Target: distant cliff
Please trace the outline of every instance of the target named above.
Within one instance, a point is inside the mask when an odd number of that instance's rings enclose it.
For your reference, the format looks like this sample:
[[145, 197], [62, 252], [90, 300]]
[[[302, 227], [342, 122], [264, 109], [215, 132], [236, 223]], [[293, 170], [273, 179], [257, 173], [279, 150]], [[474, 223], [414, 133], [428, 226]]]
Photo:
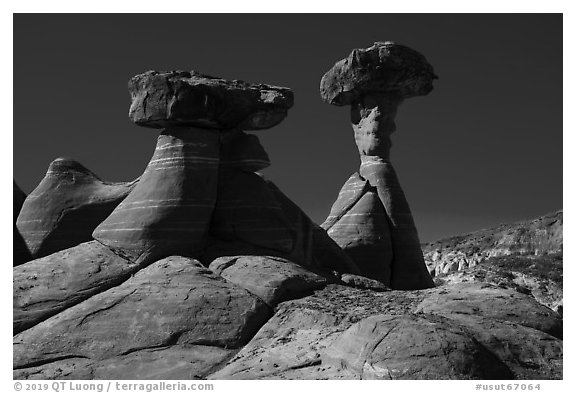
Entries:
[[563, 212], [559, 211], [536, 219], [509, 224], [503, 224], [494, 228], [482, 230], [468, 234], [444, 239], [423, 245], [423, 252], [428, 270], [434, 275], [453, 272], [477, 265], [487, 259], [495, 257], [514, 256], [535, 257], [562, 253], [563, 237]]
[[559, 211], [535, 219], [509, 224], [503, 224], [497, 227], [441, 240], [423, 245], [423, 251], [426, 264], [437, 285], [465, 282], [489, 282], [505, 288], [513, 288], [520, 292], [530, 294], [539, 302], [561, 313], [563, 304], [563, 268], [563, 212]]

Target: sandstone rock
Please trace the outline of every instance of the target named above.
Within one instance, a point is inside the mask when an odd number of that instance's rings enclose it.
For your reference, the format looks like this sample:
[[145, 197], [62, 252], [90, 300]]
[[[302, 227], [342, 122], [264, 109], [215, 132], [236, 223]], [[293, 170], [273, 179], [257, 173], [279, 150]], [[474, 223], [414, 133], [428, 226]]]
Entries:
[[[433, 270], [438, 274], [448, 272], [446, 265], [456, 260], [463, 262], [457, 267], [460, 270], [483, 263], [491, 258], [514, 256], [533, 258], [536, 264], [539, 257], [562, 255], [563, 247], [563, 212], [559, 211], [534, 219], [508, 224], [502, 224], [496, 227], [485, 229], [467, 234], [452, 237], [425, 244], [423, 248], [425, 260], [429, 270]], [[514, 271], [512, 265], [510, 271]]]
[[247, 290], [261, 299], [272, 308], [281, 302], [306, 295], [312, 291], [324, 287], [328, 281], [324, 278], [313, 273], [286, 259], [268, 256], [248, 256], [222, 257], [212, 262], [209, 267], [212, 271], [229, 281]]
[[127, 279], [142, 266], [128, 261], [116, 255], [106, 247], [95, 241], [91, 241], [35, 260], [13, 269], [13, 329], [15, 334], [27, 329], [52, 316], [99, 293], [119, 284]]
[[[332, 284], [305, 298], [284, 302], [279, 305], [274, 316], [263, 326], [252, 340], [221, 368], [207, 377], [211, 379], [387, 379], [393, 378], [404, 379], [448, 378], [455, 379], [562, 379], [562, 341], [540, 330], [557, 323], [557, 317], [540, 312], [542, 308], [525, 295], [512, 295], [505, 290], [473, 284], [459, 288], [444, 287], [413, 291], [370, 292]], [[444, 299], [458, 296], [464, 313], [450, 312], [451, 302], [442, 312]], [[523, 321], [508, 313], [513, 306], [522, 311], [526, 317]], [[477, 307], [476, 302], [482, 292], [486, 307]], [[436, 305], [436, 310], [429, 307], [431, 303]]]
[[[425, 265], [415, 225], [405, 197], [390, 161], [391, 135], [396, 129], [394, 120], [398, 107], [405, 98], [428, 94], [432, 89], [432, 81], [436, 78], [432, 68], [423, 56], [409, 48], [390, 42], [377, 42], [370, 48], [353, 50], [349, 57], [338, 62], [322, 78], [320, 92], [324, 101], [336, 105], [351, 105], [351, 122], [362, 164], [359, 173], [352, 176], [344, 186], [323, 226], [342, 248], [346, 250], [365, 276], [379, 280], [394, 289], [416, 289], [433, 287], [433, 281]], [[377, 190], [377, 199], [372, 187]]]
[[220, 161], [219, 166], [223, 169], [232, 169], [250, 172], [255, 172], [270, 166], [270, 159], [256, 136], [245, 133], [240, 130], [236, 129], [231, 131], [221, 132], [220, 137]]
[[342, 273], [350, 273], [356, 275], [362, 274], [360, 270], [355, 263], [338, 245], [327, 233], [323, 228], [312, 222], [312, 229], [313, 255], [316, 265], [321, 266], [319, 268]]
[[452, 319], [462, 328], [469, 332], [482, 346], [491, 352], [506, 365], [513, 374], [515, 379], [525, 380], [534, 379], [562, 379], [563, 347], [562, 341], [544, 332], [511, 322], [504, 322], [479, 316], [463, 315], [455, 315]]
[[327, 366], [321, 357], [324, 349], [334, 342], [338, 335], [356, 322], [377, 313], [398, 314], [409, 312], [425, 295], [420, 291], [399, 292], [376, 292], [360, 290], [332, 284], [308, 297], [281, 303], [277, 308], [275, 314], [259, 331], [254, 338], [231, 359], [224, 367], [207, 377], [211, 379], [353, 379], [354, 374], [342, 369]]
[[148, 380], [189, 380], [200, 379], [213, 368], [230, 357], [234, 351], [221, 348], [202, 345], [183, 346], [179, 345], [141, 350], [99, 361], [77, 358], [59, 360], [45, 365], [15, 370], [13, 374], [13, 379], [39, 379], [50, 380], [85, 379]]
[[20, 212], [27, 195], [18, 186], [14, 180], [13, 182], [13, 266], [16, 266], [26, 262], [32, 259], [32, 256], [27, 246], [16, 225], [17, 218]]
[[357, 265], [364, 276], [378, 280], [394, 289], [415, 289], [433, 287], [433, 282], [424, 262], [417, 232], [407, 201], [401, 188], [392, 164], [372, 157], [363, 161], [359, 173], [352, 176], [343, 187], [327, 218], [322, 226], [335, 241], [351, 258]]
[[386, 41], [387, 42], [375, 42], [373, 46], [365, 49], [354, 49], [348, 57], [339, 61], [323, 76], [320, 86], [321, 97], [327, 102], [336, 105], [349, 105], [367, 92], [388, 93], [408, 97], [427, 94], [433, 89], [432, 81], [437, 78], [432, 67], [421, 54], [405, 46]]
[[286, 257], [285, 253], [273, 250], [267, 249], [238, 240], [232, 240], [230, 241], [219, 239], [215, 237], [209, 237], [207, 243], [198, 259], [205, 266], [209, 266], [212, 261], [221, 257], [233, 257], [239, 255], [264, 256], [270, 256], [282, 258]]
[[531, 298], [515, 291], [480, 283], [464, 283], [440, 287], [433, 291], [429, 297], [422, 301], [414, 311], [420, 313], [440, 315], [454, 321], [473, 336], [476, 340], [502, 360], [514, 374], [516, 379], [562, 379], [562, 358], [563, 354], [562, 333], [562, 321], [559, 315], [538, 304]]
[[348, 179], [341, 189], [337, 198], [332, 207], [328, 217], [326, 219], [320, 226], [326, 230], [330, 230], [334, 224], [338, 222], [363, 196], [372, 186], [356, 172]]
[[77, 379], [88, 380], [93, 379], [92, 369], [89, 367], [95, 362], [92, 360], [78, 357], [76, 358], [68, 358], [37, 366], [13, 370], [13, 379], [18, 380], [73, 380]]
[[216, 276], [195, 260], [181, 257], [170, 257], [154, 263], [120, 285], [92, 297], [46, 320], [14, 337], [14, 369], [20, 369], [34, 367], [67, 358], [86, 358], [98, 361], [143, 350], [178, 345], [204, 345], [225, 348], [236, 348], [245, 344], [270, 316], [270, 310], [262, 301], [240, 288]]
[[185, 346], [181, 345], [175, 345], [167, 348], [147, 349], [130, 353], [126, 355], [104, 360], [96, 363], [92, 366], [94, 379], [151, 380], [190, 380], [201, 379], [214, 368], [232, 356], [235, 351], [214, 346], [200, 345]]
[[265, 249], [273, 250], [288, 256], [294, 248], [296, 235], [293, 231], [288, 220], [274, 194], [263, 179], [258, 174], [231, 169], [220, 169], [218, 179], [218, 193], [210, 227], [210, 234], [219, 239], [230, 241], [238, 240]]
[[377, 280], [370, 279], [365, 277], [352, 274], [343, 274], [339, 279], [346, 285], [356, 288], [369, 290], [381, 292], [382, 291], [388, 291], [391, 289], [381, 282]]
[[288, 258], [293, 261], [310, 270], [333, 270], [343, 273], [350, 273], [357, 274], [360, 272], [358, 268], [355, 264], [335, 242], [329, 237], [325, 231], [316, 224], [288, 197], [271, 181], [267, 181], [268, 185], [273, 192], [283, 211], [291, 225], [292, 231], [296, 234], [295, 246]]
[[351, 123], [354, 133], [354, 138], [361, 158], [374, 156], [386, 160], [390, 160], [390, 150], [392, 145], [391, 138], [392, 133], [396, 131], [395, 119], [398, 108], [403, 101], [401, 97], [382, 94], [366, 94], [352, 104], [351, 113]]
[[266, 181], [256, 174], [233, 170], [220, 169], [218, 200], [211, 225], [209, 242], [200, 259], [207, 265], [217, 258], [223, 256], [234, 257], [238, 255], [270, 256], [285, 258], [311, 271], [326, 273], [330, 275], [332, 270], [347, 273], [360, 273], [354, 263], [323, 230], [319, 227], [272, 182]]
[[[428, 288], [434, 286], [425, 264], [416, 227], [407, 201], [392, 164], [373, 157], [373, 159], [364, 159], [360, 168], [360, 175], [376, 188], [379, 198], [383, 205], [389, 220], [389, 226], [393, 255], [390, 286], [394, 289], [409, 289]], [[386, 235], [381, 228], [377, 233]]]
[[495, 285], [501, 288], [508, 288], [531, 295], [537, 302], [557, 312], [562, 316], [563, 296], [563, 286], [561, 281], [554, 280], [539, 276], [529, 272], [524, 273], [510, 270], [505, 260], [500, 264], [496, 264], [494, 260], [489, 259], [480, 265], [474, 266], [445, 275], [440, 275], [435, 280], [436, 285], [450, 285], [458, 283], [486, 283]]
[[170, 255], [196, 256], [205, 244], [212, 214], [216, 201], [219, 156], [218, 134], [212, 131], [185, 127], [179, 127], [165, 130], [159, 136], [155, 152], [138, 184], [126, 199], [94, 230], [93, 237], [129, 260], [153, 260]]
[[393, 246], [386, 212], [380, 201], [376, 192], [368, 191], [335, 223], [328, 229], [327, 233], [350, 257], [356, 264], [364, 276], [381, 281], [385, 286], [390, 286], [391, 280], [391, 268], [393, 257]]
[[293, 106], [293, 95], [290, 89], [260, 84], [252, 84], [237, 80], [229, 81], [191, 71], [177, 71], [163, 72], [149, 71], [131, 78], [129, 88], [132, 99], [130, 118], [136, 123], [143, 126], [158, 128], [170, 127], [176, 125], [186, 125], [204, 128], [226, 129], [237, 128], [248, 130], [266, 129], [278, 124], [286, 117], [288, 109]]
[[380, 314], [366, 318], [350, 327], [322, 353], [323, 364], [353, 371], [361, 379], [512, 379], [513, 375], [506, 365], [456, 325], [434, 316], [422, 315], [393, 316]]
[[454, 319], [469, 315], [477, 316], [503, 322], [510, 322], [544, 332], [558, 338], [562, 338], [562, 318], [555, 312], [539, 304], [532, 298], [513, 290], [500, 288], [490, 284], [472, 283], [462, 283], [440, 287], [419, 304], [415, 312], [440, 315], [449, 318]]
[[51, 163], [45, 177], [31, 194], [26, 198], [16, 224], [34, 258], [39, 258], [77, 245], [92, 240], [92, 231], [106, 218], [137, 184], [137, 180], [127, 183], [110, 183], [100, 180], [96, 175], [74, 160], [63, 158], [59, 158]]

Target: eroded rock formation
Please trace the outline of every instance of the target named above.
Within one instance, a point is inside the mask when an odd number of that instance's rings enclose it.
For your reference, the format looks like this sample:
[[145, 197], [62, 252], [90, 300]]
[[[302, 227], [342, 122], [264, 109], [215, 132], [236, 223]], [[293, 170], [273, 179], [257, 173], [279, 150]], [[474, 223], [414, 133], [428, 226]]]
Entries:
[[293, 106], [293, 95], [290, 89], [262, 84], [252, 84], [237, 80], [231, 81], [191, 71], [177, 71], [163, 72], [149, 71], [132, 78], [128, 84], [132, 100], [129, 116], [138, 125], [156, 128], [169, 128], [173, 126], [189, 126], [221, 130], [239, 129], [244, 130], [254, 130], [265, 129], [275, 126], [285, 118], [289, 109]]
[[92, 172], [74, 160], [66, 158], [58, 158], [51, 163], [45, 176], [40, 183], [26, 199], [23, 205], [16, 224], [34, 258], [40, 258], [77, 245], [92, 240], [92, 231], [109, 215], [137, 184], [138, 180], [126, 183], [115, 183], [105, 182], [100, 179]]
[[[29, 208], [21, 223], [33, 225], [34, 217], [41, 217], [43, 242], [36, 255], [51, 254], [14, 268], [14, 365], [17, 376], [53, 378], [67, 374], [96, 376], [123, 370], [133, 377], [198, 378], [232, 355], [231, 349], [245, 344], [272, 314], [272, 307], [326, 286], [329, 281], [338, 281], [342, 273], [357, 273], [357, 268], [343, 251], [272, 183], [256, 172], [271, 164], [257, 137], [240, 129], [265, 129], [284, 119], [293, 99], [289, 89], [219, 79], [188, 72], [148, 73], [134, 77], [129, 84], [133, 100], [129, 116], [138, 124], [154, 128], [162, 127], [152, 159], [137, 182], [109, 186], [73, 160], [56, 160], [28, 203], [33, 207], [42, 206], [44, 210]], [[100, 219], [75, 222], [94, 233], [82, 244], [79, 237], [68, 236], [71, 228], [62, 223], [62, 217], [85, 217], [72, 212], [105, 205]], [[43, 238], [61, 241], [49, 250]]]
[[561, 319], [557, 314], [522, 294], [490, 285], [477, 283], [456, 285], [415, 291], [391, 291], [378, 293], [335, 285], [330, 285], [308, 297], [281, 303], [273, 316], [259, 331], [252, 340], [220, 369], [207, 377], [211, 379], [526, 379], [556, 379], [562, 376], [562, 360]]
[[497, 227], [485, 229], [467, 234], [447, 238], [422, 245], [426, 264], [437, 285], [445, 285], [461, 282], [481, 282], [492, 283], [504, 288], [511, 288], [534, 297], [539, 303], [563, 313], [563, 211], [558, 211], [538, 218], [507, 224], [502, 224]]
[[66, 358], [83, 358], [101, 360], [150, 348], [178, 345], [204, 345], [222, 348], [236, 348], [246, 343], [263, 323], [269, 318], [271, 311], [259, 298], [215, 275], [196, 261], [181, 257], [170, 257], [159, 261], [140, 271], [120, 285], [94, 296], [15, 336], [14, 368], [22, 368]]
[[463, 270], [475, 266], [493, 258], [506, 257], [524, 257], [530, 259], [546, 256], [563, 255], [563, 211], [558, 211], [538, 218], [481, 230], [467, 234], [455, 236], [424, 244], [423, 249], [425, 260], [429, 270], [436, 276]]
[[345, 183], [328, 217], [322, 226], [356, 263], [364, 275], [380, 281], [394, 289], [415, 289], [432, 287], [433, 283], [425, 265], [416, 228], [407, 201], [390, 160], [391, 135], [396, 129], [394, 121], [398, 107], [405, 98], [428, 94], [432, 89], [432, 82], [436, 77], [432, 68], [423, 56], [412, 49], [390, 42], [376, 42], [372, 47], [365, 49], [354, 49], [348, 57], [336, 63], [322, 78], [320, 89], [323, 100], [332, 105], [351, 105], [351, 122], [361, 161], [360, 169]]
[[[361, 169], [348, 180], [327, 222], [342, 229], [336, 240], [350, 238], [349, 257], [323, 229], [313, 223], [279, 188], [256, 172], [271, 164], [257, 137], [242, 130], [268, 128], [284, 119], [293, 99], [288, 89], [223, 80], [191, 72], [178, 71], [165, 73], [147, 72], [129, 82], [133, 100], [130, 114], [135, 123], [161, 129], [155, 152], [143, 175], [127, 196], [94, 231], [94, 239], [13, 268], [14, 331], [13, 370], [14, 379], [428, 379], [562, 379], [562, 320], [559, 314], [539, 304], [524, 293], [483, 283], [457, 284], [412, 291], [395, 291], [388, 288], [427, 287], [413, 242], [418, 240], [410, 213], [388, 157], [389, 141], [376, 136], [390, 134], [394, 108], [377, 96], [373, 108], [387, 108], [385, 126], [367, 132], [375, 124], [362, 106], [357, 135], [363, 158]], [[394, 82], [403, 95], [429, 88], [418, 81], [418, 72], [412, 70]], [[94, 179], [83, 183], [61, 182], [68, 195], [75, 195]], [[360, 238], [344, 228], [364, 228]], [[64, 179], [76, 173], [74, 167], [61, 172]], [[365, 63], [366, 57], [356, 53], [354, 62]], [[367, 97], [347, 95], [366, 104]], [[407, 60], [416, 56], [406, 51]]]
[[[353, 264], [335, 244], [332, 253], [322, 261], [322, 252], [314, 254], [313, 224], [308, 217], [276, 188], [256, 172], [271, 164], [256, 135], [247, 134], [242, 130], [260, 130], [274, 126], [284, 119], [293, 103], [293, 94], [288, 88], [226, 80], [186, 71], [159, 72], [151, 71], [132, 78], [128, 86], [132, 97], [130, 117], [136, 124], [153, 128], [162, 128], [154, 154], [139, 183], [129, 195], [93, 233], [94, 238], [129, 260], [142, 263], [175, 254], [197, 258], [207, 266], [215, 259], [222, 256], [255, 255], [284, 257], [303, 266], [328, 269], [334, 265], [334, 253], [345, 268], [343, 272], [355, 272]], [[329, 248], [328, 240], [319, 235], [319, 242], [323, 249]]]
[[14, 333], [18, 333], [35, 325], [48, 318], [105, 290], [120, 284], [143, 266], [131, 262], [115, 254], [108, 248], [96, 241], [91, 241], [26, 263], [13, 269], [13, 327]]

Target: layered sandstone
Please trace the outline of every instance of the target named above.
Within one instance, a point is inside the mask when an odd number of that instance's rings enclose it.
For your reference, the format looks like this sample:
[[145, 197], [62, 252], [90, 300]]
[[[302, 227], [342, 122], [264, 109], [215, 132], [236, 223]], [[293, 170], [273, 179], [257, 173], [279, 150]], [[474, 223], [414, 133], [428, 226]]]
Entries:
[[[392, 108], [376, 94], [371, 108], [364, 94], [355, 127], [363, 164], [345, 186], [326, 224], [351, 245], [348, 250], [365, 250], [350, 257], [283, 192], [256, 172], [270, 163], [256, 136], [245, 133], [239, 126], [265, 128], [286, 114], [285, 88], [233, 83], [203, 76], [208, 82], [190, 82], [199, 74], [179, 71], [166, 73], [149, 72], [133, 79], [133, 117], [145, 125], [162, 128], [154, 156], [137, 186], [93, 234], [98, 238], [13, 268], [14, 317], [13, 375], [15, 379], [348, 379], [562, 379], [562, 318], [521, 291], [484, 283], [448, 284], [441, 287], [410, 291], [391, 291], [389, 287], [422, 287], [425, 278], [418, 264], [417, 236], [405, 197], [386, 155], [390, 144], [382, 139], [394, 129], [390, 110], [380, 128], [374, 108]], [[353, 228], [363, 231], [361, 237], [354, 237]], [[419, 85], [411, 78], [409, 86]]]
[[29, 262], [13, 269], [13, 333], [18, 333], [35, 325], [50, 317], [103, 291], [120, 284], [142, 267], [122, 258], [103, 245], [96, 241], [91, 241]]
[[140, 271], [120, 285], [98, 294], [19, 334], [14, 337], [14, 368], [25, 368], [66, 358], [86, 358], [98, 361], [147, 349], [177, 345], [203, 345], [224, 348], [236, 348], [247, 343], [256, 330], [269, 318], [270, 310], [261, 300], [248, 292], [218, 277], [195, 260], [181, 257], [171, 257], [159, 261]]
[[130, 117], [136, 124], [154, 128], [162, 128], [154, 154], [138, 184], [126, 199], [94, 230], [93, 237], [127, 259], [143, 264], [174, 254], [200, 259], [207, 267], [215, 258], [226, 256], [252, 255], [281, 257], [308, 268], [329, 270], [336, 265], [344, 273], [357, 273], [353, 262], [295, 205], [276, 187], [262, 178], [258, 171], [270, 165], [270, 160], [256, 136], [242, 131], [269, 128], [283, 120], [293, 103], [292, 91], [287, 88], [220, 79], [191, 71], [149, 72], [131, 78], [129, 88], [132, 98]]
[[92, 172], [74, 160], [66, 158], [58, 158], [51, 163], [45, 176], [40, 183], [25, 200], [16, 224], [34, 258], [40, 258], [77, 245], [92, 240], [92, 232], [120, 203], [134, 188], [138, 180], [125, 183], [113, 183], [103, 181]]
[[562, 379], [562, 321], [558, 314], [538, 304], [527, 295], [485, 284], [460, 284], [423, 290], [375, 292], [331, 285], [306, 297], [281, 303], [273, 316], [258, 332], [255, 337], [222, 367], [210, 375], [208, 379], [385, 379]]
[[390, 42], [376, 42], [372, 47], [365, 49], [356, 49], [346, 58], [336, 63], [322, 78], [320, 89], [323, 100], [332, 105], [351, 105], [351, 122], [361, 161], [360, 170], [347, 181], [333, 206], [329, 216], [322, 226], [356, 263], [367, 277], [378, 280], [394, 289], [415, 289], [432, 287], [433, 283], [425, 265], [415, 224], [407, 201], [390, 160], [391, 134], [397, 129], [394, 121], [398, 107], [405, 98], [428, 94], [432, 89], [432, 82], [436, 77], [432, 68], [423, 56], [412, 49]]
[[154, 154], [136, 187], [122, 203], [94, 230], [93, 238], [131, 260], [151, 260], [170, 255], [183, 255], [194, 256], [204, 246], [217, 194], [217, 178], [219, 158], [218, 134], [213, 131], [190, 127], [175, 127], [163, 130], [158, 140]]

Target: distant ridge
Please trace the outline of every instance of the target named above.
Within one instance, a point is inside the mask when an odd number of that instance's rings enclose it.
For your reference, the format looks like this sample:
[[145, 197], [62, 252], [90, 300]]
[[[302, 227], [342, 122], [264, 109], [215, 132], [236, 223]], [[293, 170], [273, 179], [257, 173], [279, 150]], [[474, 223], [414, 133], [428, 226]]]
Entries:
[[559, 210], [534, 219], [499, 225], [499, 226], [466, 234], [454, 236], [428, 243], [422, 245], [425, 260], [429, 271], [434, 275], [462, 270], [468, 267], [474, 266], [489, 258], [516, 255], [528, 257], [532, 257], [562, 253], [563, 247], [563, 211]]
[[423, 252], [427, 266], [437, 285], [450, 285], [461, 283], [479, 282], [496, 285], [501, 288], [514, 289], [518, 292], [530, 295], [541, 304], [563, 314], [563, 212], [562, 210], [534, 219], [521, 221], [444, 239], [423, 245]]

